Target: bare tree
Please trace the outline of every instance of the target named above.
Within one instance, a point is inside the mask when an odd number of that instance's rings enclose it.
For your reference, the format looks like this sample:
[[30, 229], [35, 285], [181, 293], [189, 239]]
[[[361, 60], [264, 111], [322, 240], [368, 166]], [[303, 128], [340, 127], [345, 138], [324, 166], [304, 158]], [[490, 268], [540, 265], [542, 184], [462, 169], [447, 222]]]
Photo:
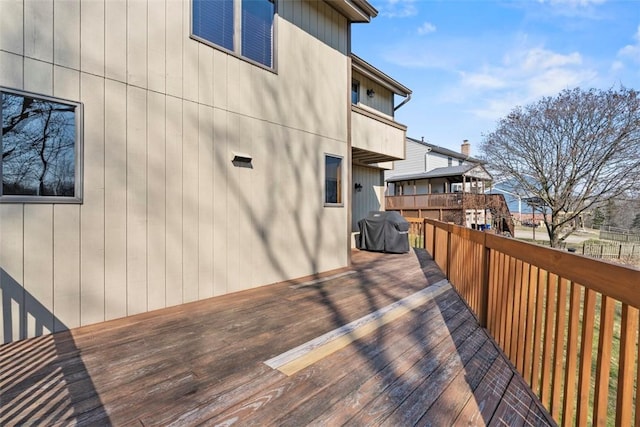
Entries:
[[525, 197], [540, 199], [545, 206], [546, 215], [544, 221], [552, 247], [556, 246], [573, 232], [575, 220], [584, 212], [607, 201], [638, 191], [640, 174], [640, 96], [636, 90], [622, 88], [609, 91], [572, 89], [563, 91], [555, 97], [546, 97], [535, 103], [525, 107], [518, 107], [499, 122], [496, 130], [485, 136], [481, 149], [494, 170], [510, 181], [515, 191]]
[[2, 102], [0, 109], [2, 120], [1, 144], [2, 152], [2, 176], [3, 194], [34, 195], [73, 195], [75, 154], [75, 107], [60, 103], [6, 92], [0, 94]]

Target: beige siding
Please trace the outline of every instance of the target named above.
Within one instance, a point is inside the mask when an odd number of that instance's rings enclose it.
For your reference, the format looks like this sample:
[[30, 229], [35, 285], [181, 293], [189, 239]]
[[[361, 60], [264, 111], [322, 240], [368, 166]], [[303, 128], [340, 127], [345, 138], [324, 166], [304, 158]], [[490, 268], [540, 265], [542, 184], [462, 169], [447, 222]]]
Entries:
[[[80, 267], [81, 323], [85, 324], [98, 322], [104, 319], [105, 289], [105, 179], [105, 132], [105, 80], [94, 75], [83, 73], [81, 77], [81, 84], [80, 89], [83, 99], [87, 100], [87, 110], [90, 106], [91, 110], [86, 112], [85, 129], [84, 133], [85, 137], [92, 144], [86, 144], [84, 153], [85, 163], [95, 166], [84, 171], [85, 182], [84, 191], [84, 203], [81, 208], [80, 215], [80, 242], [81, 258]], [[109, 140], [110, 149], [113, 141]]]
[[[324, 2], [278, 2], [278, 6], [276, 70], [268, 70], [190, 39], [190, 1], [116, 0], [16, 2], [0, 1], [0, 85], [80, 101], [84, 108], [84, 192], [82, 204], [0, 204], [0, 268], [2, 341], [8, 341], [75, 326], [84, 325], [347, 266], [347, 199], [344, 207], [324, 207], [324, 153], [342, 156], [347, 161], [348, 68], [346, 19]], [[235, 167], [231, 161], [236, 151], [253, 156], [252, 168]], [[343, 181], [348, 182], [349, 165], [345, 163]]]
[[362, 191], [353, 193], [352, 231], [357, 232], [358, 228], [357, 224], [359, 220], [367, 216], [370, 211], [377, 211], [384, 210], [384, 183], [382, 177], [383, 170], [379, 169], [360, 166], [353, 166], [352, 175], [352, 182], [362, 184]]
[[[54, 2], [54, 58], [56, 64], [75, 69], [79, 69], [80, 53], [80, 3], [72, 0]], [[101, 13], [103, 6], [101, 3], [96, 1], [88, 5], [85, 12], [94, 13]], [[82, 38], [82, 45], [87, 44], [90, 48], [103, 47], [96, 43], [94, 38], [87, 34], [87, 37]], [[93, 30], [90, 35], [95, 34], [99, 40], [103, 32]]]
[[[353, 71], [352, 80], [358, 81], [360, 90], [359, 95], [359, 104], [364, 105], [393, 118], [394, 112], [394, 94], [388, 89], [355, 71]], [[371, 89], [375, 91], [373, 98], [368, 97], [367, 90]]]
[[404, 158], [405, 154], [405, 140], [406, 134], [405, 130], [390, 125], [386, 123], [357, 112], [352, 112], [352, 146], [358, 148], [378, 153], [382, 153], [395, 158]]
[[148, 203], [147, 212], [147, 266], [148, 288], [147, 302], [149, 310], [166, 307], [166, 281], [165, 277], [166, 243], [166, 174], [165, 121], [166, 117], [165, 108], [165, 95], [149, 91], [148, 95], [147, 110], [147, 132], [148, 138], [147, 161], [149, 168], [147, 172], [147, 199]]
[[[81, 8], [80, 35], [81, 42], [80, 49], [76, 48], [70, 52], [80, 52], [79, 60], [82, 71], [100, 76], [104, 75], [105, 71], [105, 57], [104, 53], [105, 47], [105, 4], [103, 0], [98, 0], [86, 3], [83, 3]], [[68, 38], [75, 41], [73, 36], [69, 34]], [[111, 10], [112, 5], [108, 5], [108, 10]], [[61, 24], [64, 25], [64, 20], [61, 18]], [[68, 51], [65, 55], [69, 55]], [[111, 4], [111, 1], [106, 2]]]
[[[105, 77], [122, 82], [126, 82], [127, 68], [127, 57], [128, 53], [127, 44], [127, 0], [109, 0], [105, 2], [105, 19], [103, 24], [99, 21], [92, 22], [88, 22], [81, 28], [89, 30], [96, 24], [99, 32], [100, 26], [105, 27], [105, 50], [104, 54], [105, 68]], [[88, 51], [81, 59], [81, 64], [91, 64], [101, 61], [100, 55]]]
[[3, 31], [0, 31], [0, 55], [3, 50], [17, 54], [22, 55], [24, 46], [24, 4], [23, 0], [4, 0], [0, 2], [0, 27]]
[[[105, 299], [104, 318], [107, 320], [125, 316], [127, 312], [127, 274], [127, 222], [127, 154], [126, 150], [127, 144], [126, 120], [127, 102], [127, 88], [125, 84], [105, 79], [105, 114], [104, 118], [105, 148], [104, 154], [105, 220], [104, 228], [105, 244]], [[85, 104], [86, 122], [90, 125], [89, 110], [90, 106]], [[92, 185], [85, 174], [85, 187]], [[85, 156], [85, 171], [89, 168], [88, 160]], [[85, 151], [89, 150], [86, 142]], [[90, 201], [85, 200], [85, 205]], [[108, 150], [106, 145], [108, 140]]]
[[0, 330], [4, 331], [2, 342], [8, 342], [21, 339], [26, 337], [25, 324], [26, 316], [23, 314], [26, 306], [25, 302], [24, 271], [24, 246], [25, 242], [24, 225], [24, 205], [0, 205], [0, 295], [3, 305], [3, 311], [0, 317]]

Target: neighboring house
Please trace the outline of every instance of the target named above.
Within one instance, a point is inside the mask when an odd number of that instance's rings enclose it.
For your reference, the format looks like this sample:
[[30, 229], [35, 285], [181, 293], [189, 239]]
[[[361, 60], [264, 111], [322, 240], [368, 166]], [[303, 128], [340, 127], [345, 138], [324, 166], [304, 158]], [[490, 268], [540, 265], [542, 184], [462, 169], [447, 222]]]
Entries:
[[460, 153], [419, 140], [407, 138], [406, 159], [394, 163], [394, 170], [386, 172], [387, 191], [386, 196], [386, 210], [398, 210], [405, 216], [424, 217], [433, 218], [473, 228], [483, 229], [488, 225], [503, 231], [513, 232], [511, 218], [503, 196], [494, 194], [484, 194], [491, 183], [492, 177], [484, 167], [485, 162], [470, 156], [470, 144], [466, 139], [462, 144]]
[[[352, 208], [381, 202], [385, 163], [403, 157], [405, 128], [393, 120], [393, 94], [409, 97], [409, 91], [349, 52], [351, 23], [366, 23], [378, 13], [366, 0], [257, 0], [253, 1], [147, 0], [124, 2], [96, 0], [60, 2], [46, 1], [0, 1], [0, 95], [2, 99], [2, 186], [0, 193], [0, 332], [5, 342], [136, 314], [347, 266], [350, 261]], [[352, 73], [359, 82], [359, 102], [351, 106]]]

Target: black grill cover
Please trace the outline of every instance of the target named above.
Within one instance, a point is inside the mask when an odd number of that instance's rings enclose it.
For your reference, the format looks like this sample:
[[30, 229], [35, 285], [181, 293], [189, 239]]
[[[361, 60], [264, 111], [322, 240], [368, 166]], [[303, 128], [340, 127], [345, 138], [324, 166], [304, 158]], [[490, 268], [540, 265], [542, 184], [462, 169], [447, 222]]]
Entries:
[[358, 241], [358, 248], [366, 250], [393, 253], [405, 253], [409, 251], [409, 244], [408, 237], [409, 223], [398, 212], [392, 211], [371, 211], [366, 218], [361, 219], [358, 223], [360, 234]]

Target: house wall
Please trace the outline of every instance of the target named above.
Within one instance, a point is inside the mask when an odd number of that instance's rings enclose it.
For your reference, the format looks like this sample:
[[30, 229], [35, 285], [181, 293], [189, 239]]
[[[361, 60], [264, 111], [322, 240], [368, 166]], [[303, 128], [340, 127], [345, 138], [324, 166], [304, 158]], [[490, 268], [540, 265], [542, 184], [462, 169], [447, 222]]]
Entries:
[[[276, 72], [269, 71], [189, 38], [190, 4], [189, 0], [81, 1], [0, 1], [0, 85], [79, 101], [84, 104], [84, 200], [82, 204], [0, 204], [0, 286], [2, 292], [0, 333], [4, 342], [176, 305], [348, 265], [347, 207], [324, 207], [324, 154], [343, 155], [347, 182], [347, 118], [349, 102], [347, 20], [322, 1], [279, 1], [276, 28]], [[253, 155], [253, 169], [234, 167], [231, 162], [234, 151]]]
[[[404, 160], [394, 161], [394, 166], [393, 170], [386, 172], [385, 177], [387, 178], [391, 176], [404, 174], [425, 172], [437, 168], [448, 166], [448, 156], [430, 151], [428, 146], [406, 139], [406, 156]], [[460, 163], [454, 157], [452, 165], [456, 166]], [[429, 159], [425, 161], [425, 156]]]
[[367, 216], [370, 211], [377, 211], [384, 210], [384, 193], [383, 170], [374, 168], [354, 165], [352, 171], [352, 180], [354, 184], [358, 183], [362, 184], [362, 191], [359, 192], [353, 191], [353, 200], [352, 207], [353, 211], [352, 218], [352, 230], [358, 233], [358, 221]]
[[[353, 71], [352, 80], [358, 81], [360, 85], [359, 100], [359, 104], [372, 108], [388, 116], [393, 117], [394, 113], [394, 95], [390, 90], [359, 73], [357, 71]], [[367, 96], [367, 89], [373, 89], [375, 93], [373, 99]]]
[[405, 140], [406, 131], [404, 127], [394, 127], [384, 122], [357, 112], [353, 111], [351, 116], [352, 120], [352, 146], [358, 148], [373, 152], [385, 154], [392, 157], [399, 158], [403, 158], [405, 154], [403, 141]]

